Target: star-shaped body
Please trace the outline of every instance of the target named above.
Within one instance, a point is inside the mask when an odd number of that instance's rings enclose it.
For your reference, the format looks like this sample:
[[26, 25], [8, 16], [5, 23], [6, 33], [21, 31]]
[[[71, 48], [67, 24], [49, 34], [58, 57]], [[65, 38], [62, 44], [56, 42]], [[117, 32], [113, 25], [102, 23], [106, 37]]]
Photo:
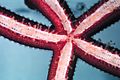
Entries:
[[0, 34], [7, 38], [25, 45], [39, 48], [50, 49], [54, 51], [49, 71], [48, 80], [72, 80], [74, 70], [76, 61], [77, 56], [78, 57], [84, 60], [90, 64], [105, 71], [117, 76], [120, 76], [120, 61], [119, 50], [116, 49], [113, 51], [114, 48], [110, 47], [106, 49], [104, 44], [98, 43], [97, 45], [97, 41], [94, 40], [90, 38], [90, 36], [105, 28], [109, 25], [118, 20], [119, 20], [120, 12], [120, 0], [102, 0], [86, 13], [82, 16], [76, 19], [75, 18], [64, 0], [26, 0], [25, 2], [30, 8], [35, 9], [42, 12], [52, 23], [54, 27], [55, 28], [49, 28], [44, 25], [34, 22], [19, 16], [9, 11], [4, 8], [0, 7]]

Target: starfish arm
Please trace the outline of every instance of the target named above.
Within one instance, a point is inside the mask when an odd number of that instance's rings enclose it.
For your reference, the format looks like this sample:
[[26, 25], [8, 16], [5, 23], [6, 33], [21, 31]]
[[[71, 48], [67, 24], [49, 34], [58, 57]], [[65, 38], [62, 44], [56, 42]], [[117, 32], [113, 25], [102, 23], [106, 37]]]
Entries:
[[68, 18], [69, 18], [67, 14], [65, 12], [66, 9], [63, 9], [61, 6], [62, 2], [65, 2], [65, 0], [26, 0], [24, 1], [28, 4], [26, 5], [34, 6], [35, 8], [43, 13], [43, 15], [45, 15], [53, 24], [54, 25], [57, 32], [65, 32], [70, 33], [72, 31], [71, 22]]
[[52, 59], [52, 64], [51, 62], [49, 73], [48, 80], [69, 80], [70, 77], [70, 80], [71, 80], [70, 76], [71, 77], [71, 75], [69, 75], [69, 73], [72, 68], [71, 64], [72, 64], [74, 58], [73, 57], [73, 47], [71, 41], [69, 42], [68, 40], [67, 44], [65, 41], [64, 45], [62, 44], [63, 45], [61, 46], [65, 46], [63, 47], [57, 46], [57, 49], [54, 49], [54, 55]]
[[75, 19], [75, 17], [69, 7], [66, 1], [67, 0], [58, 0], [61, 6], [64, 10], [66, 15], [67, 15], [69, 20], [72, 21], [76, 20]]
[[[48, 30], [44, 28], [46, 27], [41, 24], [40, 23], [38, 27], [38, 24], [33, 22], [33, 21], [28, 20], [25, 18], [19, 16], [1, 7], [0, 8], [0, 34], [8, 38], [23, 44], [31, 46], [40, 47], [47, 45], [47, 43], [56, 43], [65, 39], [66, 37], [65, 35], [61, 35], [50, 33], [44, 30]], [[25, 24], [26, 23], [28, 24]]]
[[118, 54], [120, 53], [114, 53], [109, 51], [105, 49], [102, 48], [104, 47], [99, 47], [95, 45], [93, 45], [93, 44], [80, 39], [75, 39], [74, 41], [77, 48], [77, 52], [79, 57], [83, 59], [89, 63], [95, 66], [96, 67], [97, 67], [103, 70], [112, 74], [120, 77], [120, 56]]
[[100, 1], [100, 3], [99, 3], [92, 8], [93, 9], [88, 12], [89, 13], [84, 14], [83, 18], [85, 19], [83, 19], [79, 18], [76, 22], [77, 27], [75, 31], [74, 30], [74, 35], [78, 36], [82, 34], [85, 34], [82, 36], [89, 34], [90, 36], [90, 33], [93, 34], [92, 32], [95, 32], [95, 30], [99, 30], [104, 28], [108, 25], [109, 25], [115, 20], [119, 18], [120, 18], [119, 15], [120, 17], [120, 8], [119, 10], [120, 4], [120, 0], [102, 0], [104, 1]]

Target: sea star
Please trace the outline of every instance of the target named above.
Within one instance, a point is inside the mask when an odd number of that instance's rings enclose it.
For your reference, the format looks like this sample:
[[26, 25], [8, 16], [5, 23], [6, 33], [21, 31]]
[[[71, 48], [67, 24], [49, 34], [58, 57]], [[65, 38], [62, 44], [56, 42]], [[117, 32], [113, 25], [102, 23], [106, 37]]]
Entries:
[[120, 19], [120, 0], [102, 0], [98, 3], [92, 8], [82, 16], [76, 19], [70, 10], [65, 0], [25, 0], [25, 2], [30, 8], [35, 9], [42, 12], [52, 23], [54, 26], [54, 28], [52, 27], [49, 28], [44, 25], [40, 24], [36, 23], [38, 22], [31, 21], [25, 18], [15, 14], [14, 13], [9, 11], [2, 7], [0, 7], [0, 34], [5, 37], [16, 42], [29, 46], [37, 48], [41, 48], [53, 50], [54, 51], [53, 56], [50, 67], [48, 76], [48, 80], [72, 80], [72, 79], [74, 72], [76, 60], [77, 56], [78, 57], [84, 60], [88, 63], [98, 68], [117, 76], [120, 77], [120, 61], [119, 50], [111, 47], [107, 47], [107, 49], [102, 43], [98, 43], [98, 42], [90, 38], [91, 36], [92, 35], [98, 32], [107, 27], [107, 26]]

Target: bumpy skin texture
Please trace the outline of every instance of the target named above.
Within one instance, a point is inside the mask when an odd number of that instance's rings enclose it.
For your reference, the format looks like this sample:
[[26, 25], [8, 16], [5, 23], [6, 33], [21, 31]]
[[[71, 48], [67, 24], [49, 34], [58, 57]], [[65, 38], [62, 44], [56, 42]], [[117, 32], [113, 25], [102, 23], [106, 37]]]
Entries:
[[88, 63], [100, 69], [117, 76], [120, 77], [120, 57], [119, 55], [120, 51], [117, 49], [110, 47], [106, 48], [104, 44], [98, 42], [90, 38], [91, 36], [112, 24], [120, 19], [120, 0], [102, 0], [87, 12], [83, 14], [83, 15], [76, 19], [72, 13], [64, 0], [25, 0], [25, 4], [32, 9], [35, 9], [42, 12], [47, 18], [51, 21], [55, 28], [51, 28], [49, 29], [44, 25], [31, 21], [23, 17], [17, 15], [12, 12], [9, 11], [4, 8], [0, 7], [0, 34], [5, 37], [9, 39], [22, 44], [25, 45], [33, 47], [38, 48], [50, 49], [54, 51], [51, 63], [48, 74], [48, 80], [72, 80], [72, 79], [74, 72], [76, 61], [78, 57], [82, 59]]

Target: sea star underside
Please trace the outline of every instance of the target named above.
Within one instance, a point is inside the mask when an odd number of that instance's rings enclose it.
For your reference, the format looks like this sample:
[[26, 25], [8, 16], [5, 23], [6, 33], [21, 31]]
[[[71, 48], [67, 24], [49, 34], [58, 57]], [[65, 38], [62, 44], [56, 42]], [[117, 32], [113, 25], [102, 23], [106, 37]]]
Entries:
[[107, 47], [103, 44], [92, 39], [91, 36], [105, 28], [112, 24], [120, 19], [120, 0], [102, 0], [100, 1], [94, 6], [80, 17], [76, 18], [74, 16], [70, 10], [65, 0], [25, 0], [26, 5], [31, 8], [42, 12], [44, 16], [45, 16], [51, 21], [53, 25], [49, 28], [46, 26], [30, 20], [20, 16], [2, 7], [0, 7], [0, 34], [5, 37], [18, 43], [37, 48], [49, 49], [54, 51], [51, 63], [48, 74], [48, 80], [72, 80], [75, 68], [76, 60], [78, 57], [82, 59], [88, 63], [102, 70], [117, 76], [120, 77], [120, 54], [119, 56], [120, 51], [119, 50], [112, 47]]

